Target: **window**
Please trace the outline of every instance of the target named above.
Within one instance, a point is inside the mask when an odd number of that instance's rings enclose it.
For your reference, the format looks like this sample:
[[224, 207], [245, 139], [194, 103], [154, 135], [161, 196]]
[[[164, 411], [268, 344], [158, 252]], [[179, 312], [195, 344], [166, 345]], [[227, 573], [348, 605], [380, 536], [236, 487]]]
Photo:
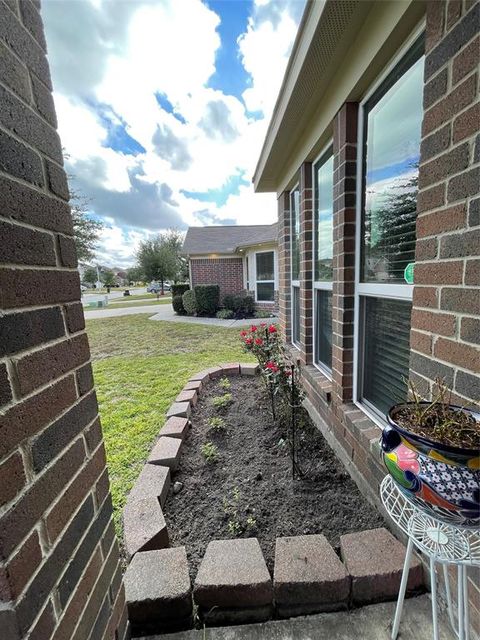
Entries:
[[359, 329], [356, 335], [357, 344], [356, 355], [357, 368], [356, 398], [382, 420], [390, 406], [406, 398], [406, 381], [409, 371], [409, 342], [412, 288], [408, 275], [413, 266], [415, 250], [415, 231], [421, 132], [424, 55], [423, 35], [363, 105], [361, 116], [363, 120], [361, 130], [363, 151], [361, 200], [359, 204], [360, 221], [357, 245], [356, 325]]
[[313, 168], [314, 200], [314, 339], [314, 363], [330, 373], [332, 361], [332, 289], [333, 267], [333, 151], [331, 146], [320, 158]]
[[250, 281], [249, 264], [249, 257], [250, 256], [246, 255], [245, 260], [245, 270], [246, 278], [245, 276], [246, 288], [247, 293], [250, 289], [250, 284], [249, 279]]
[[299, 348], [300, 340], [300, 198], [299, 189], [297, 185], [290, 193], [290, 219], [291, 223], [290, 228], [291, 234], [291, 289], [292, 311], [292, 343]]
[[274, 251], [269, 251], [267, 252], [260, 252], [255, 254], [256, 258], [256, 286], [257, 302], [274, 302], [274, 288], [275, 284], [274, 263]]

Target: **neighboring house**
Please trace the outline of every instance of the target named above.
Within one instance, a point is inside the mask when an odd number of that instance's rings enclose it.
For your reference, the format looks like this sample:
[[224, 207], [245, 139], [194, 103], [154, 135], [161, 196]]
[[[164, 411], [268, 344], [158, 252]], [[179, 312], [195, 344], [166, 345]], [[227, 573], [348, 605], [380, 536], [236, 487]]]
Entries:
[[[432, 393], [436, 376], [443, 377], [453, 392], [451, 400], [465, 407], [479, 402], [480, 280], [480, 175], [479, 96], [478, 92], [480, 3], [473, 1], [328, 1], [307, 3], [253, 179], [256, 192], [276, 192], [279, 206], [279, 317], [293, 354], [301, 361], [309, 411], [361, 487], [378, 503], [378, 486], [386, 472], [381, 462], [378, 441], [388, 407], [407, 396], [405, 379], [410, 377], [426, 397]], [[480, 621], [478, 608], [470, 618]]]
[[235, 294], [247, 289], [251, 292], [258, 308], [276, 310], [278, 282], [277, 224], [270, 225], [220, 226], [188, 227], [182, 251], [189, 261], [190, 284], [193, 288], [196, 284], [216, 284], [220, 286], [221, 300], [227, 294]]

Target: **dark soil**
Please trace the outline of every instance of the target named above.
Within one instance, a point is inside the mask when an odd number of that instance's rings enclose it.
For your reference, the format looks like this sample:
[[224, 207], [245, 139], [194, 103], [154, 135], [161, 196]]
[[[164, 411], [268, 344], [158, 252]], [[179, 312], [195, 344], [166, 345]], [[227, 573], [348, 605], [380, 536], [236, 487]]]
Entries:
[[477, 451], [480, 447], [480, 423], [470, 414], [462, 410], [452, 408], [439, 402], [431, 405], [419, 404], [413, 404], [398, 410], [395, 415], [395, 422], [404, 430], [431, 440], [440, 444]]
[[[183, 447], [179, 471], [175, 474], [164, 511], [172, 546], [186, 545], [193, 580], [207, 545], [211, 540], [238, 537], [258, 537], [268, 566], [272, 570], [276, 537], [323, 533], [334, 547], [338, 547], [340, 534], [383, 526], [382, 517], [363, 497], [321, 434], [314, 426], [305, 412], [301, 412], [301, 424], [297, 429], [298, 463], [304, 474], [293, 481], [291, 457], [287, 431], [273, 424], [269, 399], [260, 379], [232, 377], [230, 389], [224, 390], [216, 380], [204, 391], [192, 416], [192, 426]], [[212, 397], [222, 395], [227, 391], [232, 393], [232, 404], [221, 412], [211, 405]], [[213, 442], [218, 448], [218, 459], [207, 463], [200, 447], [206, 442]], [[224, 417], [226, 427], [224, 432], [214, 431], [207, 423], [214, 415]], [[182, 490], [174, 495], [173, 484], [178, 481], [184, 484]]]

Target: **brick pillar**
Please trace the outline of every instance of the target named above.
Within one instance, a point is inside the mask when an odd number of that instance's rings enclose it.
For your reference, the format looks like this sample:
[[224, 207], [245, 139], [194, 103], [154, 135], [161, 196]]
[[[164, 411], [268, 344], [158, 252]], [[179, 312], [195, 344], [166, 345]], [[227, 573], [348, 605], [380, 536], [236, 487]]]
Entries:
[[290, 221], [290, 207], [289, 192], [283, 192], [278, 199], [278, 269], [279, 287], [278, 298], [279, 320], [281, 329], [284, 334], [287, 343], [291, 343], [291, 267], [290, 240], [291, 236]]
[[299, 186], [300, 196], [300, 344], [301, 352], [300, 356], [302, 364], [311, 364], [313, 360], [313, 334], [312, 283], [313, 233], [312, 166], [311, 162], [306, 162], [301, 165]]
[[0, 506], [0, 638], [15, 640], [26, 637], [43, 639], [124, 638], [128, 632], [118, 547], [115, 537], [104, 450], [82, 308], [68, 192], [56, 122], [44, 34], [36, 0], [0, 2], [0, 255]]
[[480, 339], [480, 226], [480, 138], [478, 134], [480, 115], [478, 83], [480, 3], [430, 2], [427, 7], [426, 59], [425, 64], [424, 112], [419, 179], [416, 258], [411, 337], [411, 374], [425, 394], [429, 394], [436, 376], [444, 377], [459, 404], [471, 404], [480, 400], [480, 352], [478, 346]]
[[355, 228], [357, 135], [358, 107], [357, 103], [345, 103], [336, 116], [334, 123], [334, 139], [333, 143], [334, 163], [333, 246], [332, 340], [332, 394], [334, 402], [340, 403], [352, 401], [353, 383], [353, 362], [355, 251]]

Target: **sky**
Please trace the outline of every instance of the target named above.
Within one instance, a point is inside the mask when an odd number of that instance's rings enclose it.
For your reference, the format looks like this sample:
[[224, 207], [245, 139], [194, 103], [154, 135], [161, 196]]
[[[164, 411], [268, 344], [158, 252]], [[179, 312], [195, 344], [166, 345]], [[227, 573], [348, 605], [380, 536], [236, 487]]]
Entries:
[[89, 199], [89, 213], [105, 222], [96, 257], [100, 264], [124, 268], [133, 264], [138, 242], [171, 227], [184, 231], [189, 225], [234, 224], [263, 224], [276, 221], [275, 194], [254, 194], [251, 181], [305, 4], [300, 0], [43, 0], [42, 5], [60, 134], [67, 157], [65, 164], [74, 190]]

